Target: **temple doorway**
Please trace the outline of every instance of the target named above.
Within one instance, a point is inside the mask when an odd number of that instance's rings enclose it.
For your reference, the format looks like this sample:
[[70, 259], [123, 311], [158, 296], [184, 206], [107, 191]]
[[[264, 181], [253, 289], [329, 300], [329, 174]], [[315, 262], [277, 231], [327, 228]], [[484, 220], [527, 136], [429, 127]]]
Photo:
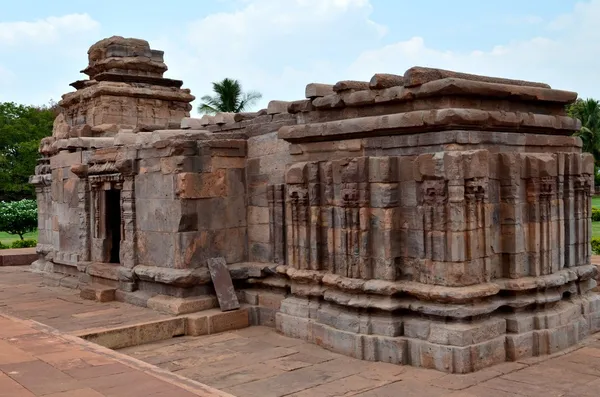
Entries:
[[109, 243], [109, 263], [120, 263], [120, 252], [121, 230], [121, 191], [116, 189], [105, 190], [105, 221], [107, 236], [106, 236]]

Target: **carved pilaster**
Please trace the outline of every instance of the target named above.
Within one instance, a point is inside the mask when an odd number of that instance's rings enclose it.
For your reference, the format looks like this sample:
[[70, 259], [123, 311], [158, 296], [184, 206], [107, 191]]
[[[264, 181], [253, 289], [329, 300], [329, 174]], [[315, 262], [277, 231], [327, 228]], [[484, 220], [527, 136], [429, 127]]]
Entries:
[[326, 228], [325, 237], [327, 241], [325, 253], [327, 262], [327, 271], [334, 273], [335, 271], [336, 255], [335, 243], [336, 233], [336, 227], [335, 206], [334, 184], [333, 180], [332, 163], [328, 162], [323, 165], [322, 181], [324, 185], [323, 193], [324, 191], [324, 207]]
[[[448, 185], [446, 180], [440, 179], [434, 180], [424, 180], [421, 186], [421, 192], [423, 211], [424, 239], [425, 260], [443, 260], [436, 252], [445, 252], [445, 239], [440, 234], [445, 231], [446, 219], [446, 206], [448, 199]], [[439, 246], [438, 241], [444, 244], [444, 248]]]
[[300, 184], [288, 185], [288, 201], [289, 211], [291, 215], [291, 222], [288, 229], [288, 265], [302, 269], [307, 269], [306, 254], [301, 246], [305, 235], [307, 216], [308, 191], [306, 187]]
[[135, 179], [133, 175], [129, 175], [124, 178], [123, 184], [117, 184], [115, 188], [121, 188], [121, 226], [122, 230], [121, 234], [120, 251], [120, 263], [124, 266], [132, 268], [137, 264], [137, 243], [136, 220], [135, 193]]
[[364, 157], [340, 162], [341, 172], [340, 198], [342, 213], [340, 229], [342, 242], [341, 246], [342, 252], [337, 257], [342, 259], [341, 267], [336, 265], [337, 273], [348, 277], [368, 279], [372, 278], [370, 231], [369, 185], [368, 180], [368, 158]]
[[81, 246], [79, 254], [79, 261], [90, 261], [90, 234], [91, 230], [90, 225], [90, 188], [87, 178], [86, 178], [79, 181], [78, 188], [78, 199], [79, 221], [79, 237], [81, 241]]
[[281, 184], [268, 186], [267, 193], [269, 212], [269, 228], [271, 239], [271, 243], [272, 261], [275, 263], [284, 263], [285, 261], [285, 209], [285, 185]]

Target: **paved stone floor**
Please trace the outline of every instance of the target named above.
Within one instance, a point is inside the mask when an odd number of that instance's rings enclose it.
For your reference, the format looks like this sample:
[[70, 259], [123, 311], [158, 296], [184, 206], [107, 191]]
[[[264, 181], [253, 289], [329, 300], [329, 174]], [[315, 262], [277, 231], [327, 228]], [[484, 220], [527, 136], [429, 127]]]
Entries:
[[348, 396], [375, 397], [439, 397], [444, 396], [451, 397], [565, 396], [600, 396], [600, 336], [587, 339], [586, 345], [566, 354], [503, 364], [468, 375], [450, 375], [435, 371], [395, 365], [362, 361], [333, 353], [313, 345], [277, 334], [273, 329], [265, 327], [251, 327], [246, 329], [199, 338], [184, 337], [120, 350], [120, 352], [240, 397], [273, 397], [277, 396], [312, 397]]
[[[562, 354], [503, 364], [468, 375], [450, 375], [430, 370], [361, 361], [336, 354], [313, 345], [279, 335], [270, 328], [257, 327], [198, 338], [183, 337], [113, 352], [65, 334], [83, 329], [123, 325], [167, 317], [149, 310], [116, 302], [100, 303], [81, 300], [72, 289], [42, 287], [40, 275], [25, 272], [23, 268], [0, 268], [0, 313], [10, 313], [16, 317], [35, 320], [62, 331], [62, 335], [52, 334], [52, 338], [27, 331], [15, 334], [4, 319], [0, 326], [0, 396], [39, 396], [44, 395], [70, 397], [103, 396], [188, 396], [183, 392], [165, 391], [159, 387], [147, 389], [143, 384], [156, 385], [164, 379], [172, 386], [191, 382], [187, 390], [191, 395], [218, 395], [214, 388], [241, 397], [299, 396], [308, 397], [330, 396], [395, 397], [506, 397], [510, 396], [551, 397], [595, 397], [600, 395], [600, 334], [588, 338], [584, 343]], [[99, 374], [94, 381], [77, 379], [76, 371], [85, 370]], [[52, 389], [61, 384], [79, 387], [79, 392]], [[81, 343], [85, 344], [85, 353], [75, 353]], [[103, 357], [86, 358], [89, 350]], [[118, 394], [127, 388], [123, 385], [129, 385], [131, 393]], [[56, 337], [69, 343], [58, 343]], [[192, 386], [202, 391], [189, 391]]]
[[95, 301], [86, 300], [79, 298], [79, 291], [61, 287], [48, 287], [42, 285], [42, 275], [26, 271], [27, 267], [0, 267], [0, 312], [14, 315], [21, 318], [34, 320], [68, 333], [102, 327], [115, 327], [173, 317], [166, 315], [160, 314], [155, 311], [119, 302], [100, 303]]
[[29, 320], [21, 320], [0, 314], [0, 397], [32, 397], [36, 396], [59, 397], [189, 397], [197, 396], [210, 397], [226, 397], [227, 394], [169, 373], [69, 335], [61, 334], [53, 329]]

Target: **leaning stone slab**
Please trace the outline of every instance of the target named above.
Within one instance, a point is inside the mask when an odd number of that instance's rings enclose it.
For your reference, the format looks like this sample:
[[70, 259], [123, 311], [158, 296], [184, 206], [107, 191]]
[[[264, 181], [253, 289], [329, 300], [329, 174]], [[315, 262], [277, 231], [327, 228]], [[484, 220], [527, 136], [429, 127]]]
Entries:
[[220, 307], [222, 311], [228, 311], [240, 308], [240, 306], [232, 281], [229, 270], [226, 263], [225, 258], [220, 257], [216, 258], [210, 258], [207, 262]]

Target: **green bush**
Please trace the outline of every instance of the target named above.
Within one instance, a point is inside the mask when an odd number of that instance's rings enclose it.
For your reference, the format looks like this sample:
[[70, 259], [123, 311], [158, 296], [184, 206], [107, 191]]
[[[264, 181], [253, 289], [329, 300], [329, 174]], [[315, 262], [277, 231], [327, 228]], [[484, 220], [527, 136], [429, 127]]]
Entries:
[[592, 220], [593, 222], [597, 222], [600, 221], [600, 208], [594, 207], [592, 207]]
[[37, 241], [35, 240], [28, 239], [24, 240], [16, 240], [12, 242], [11, 247], [12, 248], [25, 248], [36, 247], [37, 243]]
[[593, 237], [591, 240], [591, 244], [592, 250], [595, 255], [600, 255], [600, 237]]
[[18, 235], [23, 240], [26, 233], [35, 231], [37, 228], [37, 204], [35, 200], [22, 199], [24, 200], [9, 202], [0, 202], [0, 231]]
[[0, 250], [3, 249], [8, 249], [9, 247], [10, 246], [4, 245], [1, 241], [0, 243]]

